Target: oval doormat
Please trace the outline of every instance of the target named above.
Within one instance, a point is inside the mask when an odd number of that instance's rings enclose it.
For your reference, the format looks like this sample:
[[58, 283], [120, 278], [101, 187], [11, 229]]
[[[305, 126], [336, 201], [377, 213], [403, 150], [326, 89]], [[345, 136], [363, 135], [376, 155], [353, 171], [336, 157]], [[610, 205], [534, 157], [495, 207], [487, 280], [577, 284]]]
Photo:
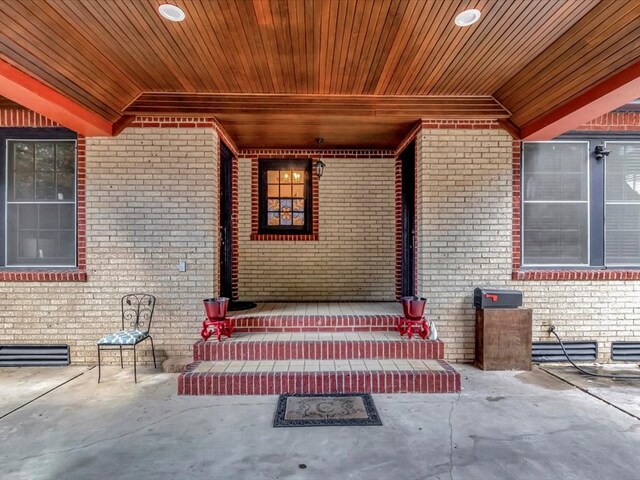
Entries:
[[273, 427], [337, 426], [355, 426], [382, 425], [381, 421], [370, 394], [285, 394], [279, 396]]

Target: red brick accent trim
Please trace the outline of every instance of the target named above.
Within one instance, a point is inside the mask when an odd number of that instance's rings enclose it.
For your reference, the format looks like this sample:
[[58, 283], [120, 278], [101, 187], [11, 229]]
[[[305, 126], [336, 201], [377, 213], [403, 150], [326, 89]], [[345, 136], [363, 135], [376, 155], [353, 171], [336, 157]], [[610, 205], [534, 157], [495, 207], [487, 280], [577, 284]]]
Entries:
[[521, 209], [521, 146], [522, 142], [515, 140], [512, 143], [512, 269], [514, 273], [520, 269], [521, 265], [521, 218], [522, 214]]
[[0, 109], [0, 127], [59, 127], [59, 124], [47, 118], [42, 115], [27, 109]]
[[[262, 160], [255, 156], [251, 160], [251, 234], [250, 239], [253, 241], [319, 241], [319, 180], [312, 170], [312, 234], [258, 234], [259, 224], [259, 161]], [[314, 160], [319, 157], [308, 155], [292, 155], [286, 158], [308, 158]], [[277, 158], [285, 158], [281, 156]]]
[[613, 281], [640, 280], [640, 270], [619, 270], [613, 269], [599, 270], [586, 268], [573, 270], [545, 269], [522, 269], [521, 246], [521, 223], [522, 219], [521, 204], [521, 141], [513, 141], [513, 173], [512, 194], [513, 208], [512, 231], [512, 279], [521, 281], [534, 280], [568, 281], [593, 280]]
[[232, 300], [238, 300], [239, 296], [238, 279], [239, 281], [239, 239], [238, 235], [239, 209], [239, 187], [238, 180], [239, 176], [238, 169], [238, 158], [235, 154], [232, 160], [232, 235], [233, 239], [232, 250], [233, 263], [232, 270]]
[[[83, 282], [87, 280], [86, 263], [86, 138], [78, 134], [76, 143], [77, 151], [77, 164], [76, 181], [77, 197], [76, 201], [77, 231], [77, 268], [58, 268], [30, 269], [8, 268], [0, 270], [0, 281], [5, 282]], [[60, 127], [57, 123], [35, 112], [25, 109], [2, 109], [0, 113], [0, 127], [25, 127], [29, 128]]]
[[451, 393], [459, 392], [461, 387], [461, 375], [443, 360], [437, 360], [444, 371], [336, 371], [294, 372], [204, 373], [192, 371], [199, 365], [194, 363], [178, 377], [178, 395], [270, 395], [286, 393], [306, 393], [310, 394], [327, 393]]
[[515, 280], [555, 280], [559, 281], [570, 280], [574, 281], [587, 280], [622, 281], [633, 280], [640, 280], [640, 270], [586, 270], [514, 270], [512, 277]]
[[635, 131], [640, 132], [640, 112], [612, 112], [601, 116], [591, 121], [576, 128], [575, 130], [582, 131]]
[[396, 299], [400, 299], [402, 291], [402, 167], [402, 162], [399, 156], [395, 158], [395, 289]]
[[210, 341], [206, 342], [202, 340], [195, 343], [193, 347], [194, 360], [214, 361], [219, 360], [274, 360], [297, 359], [352, 359], [361, 358], [384, 359], [400, 358], [405, 359], [444, 359], [444, 344], [441, 340], [429, 341], [418, 340], [414, 341], [406, 341], [398, 336], [397, 341], [333, 341], [329, 340], [313, 341]]
[[422, 120], [421, 128], [424, 129], [495, 129], [504, 129], [497, 121], [491, 120]]
[[316, 159], [322, 156], [322, 158], [337, 158], [341, 159], [346, 158], [387, 158], [391, 159], [395, 158], [395, 152], [392, 150], [349, 150], [333, 149], [329, 150], [313, 149], [245, 149], [240, 152], [240, 157], [275, 158], [309, 158]]
[[147, 116], [145, 117], [137, 117], [128, 127], [149, 128], [211, 128], [215, 129], [219, 137], [229, 148], [235, 156], [239, 156], [239, 150], [237, 146], [218, 121], [213, 117], [159, 117]]
[[31, 271], [10, 269], [12, 270], [4, 270], [0, 271], [0, 282], [85, 282], [87, 279], [87, 273], [78, 269], [55, 269]]

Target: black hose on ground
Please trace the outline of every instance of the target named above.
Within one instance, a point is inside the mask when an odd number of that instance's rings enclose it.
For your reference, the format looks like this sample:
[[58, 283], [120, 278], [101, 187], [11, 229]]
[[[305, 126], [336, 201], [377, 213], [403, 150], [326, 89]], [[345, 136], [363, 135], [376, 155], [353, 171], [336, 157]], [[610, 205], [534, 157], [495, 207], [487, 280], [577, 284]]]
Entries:
[[565, 356], [572, 366], [582, 373], [586, 375], [601, 378], [606, 378], [614, 380], [640, 380], [640, 376], [613, 375], [601, 374], [591, 372], [575, 364], [568, 354], [566, 350], [562, 341], [559, 336], [556, 332], [555, 326], [550, 326], [548, 332], [553, 334], [557, 339], [560, 345]]

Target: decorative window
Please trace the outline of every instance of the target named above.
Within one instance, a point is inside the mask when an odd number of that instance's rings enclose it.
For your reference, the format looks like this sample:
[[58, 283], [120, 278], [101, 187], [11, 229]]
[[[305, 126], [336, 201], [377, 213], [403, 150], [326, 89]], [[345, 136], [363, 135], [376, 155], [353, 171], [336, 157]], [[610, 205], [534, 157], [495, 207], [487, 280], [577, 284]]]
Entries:
[[18, 131], [4, 130], [0, 132], [3, 153], [0, 183], [2, 207], [0, 216], [2, 229], [0, 255], [0, 267], [76, 267], [76, 145], [75, 134], [66, 131], [26, 129]]
[[[523, 144], [522, 173], [522, 263], [524, 267], [640, 267], [640, 141], [613, 140], [583, 137], [578, 139], [548, 142], [528, 142]], [[599, 145], [610, 154], [597, 156], [594, 152]]]
[[259, 165], [259, 223], [258, 234], [310, 234], [312, 230], [313, 217], [312, 208], [312, 177], [311, 160], [260, 160]]

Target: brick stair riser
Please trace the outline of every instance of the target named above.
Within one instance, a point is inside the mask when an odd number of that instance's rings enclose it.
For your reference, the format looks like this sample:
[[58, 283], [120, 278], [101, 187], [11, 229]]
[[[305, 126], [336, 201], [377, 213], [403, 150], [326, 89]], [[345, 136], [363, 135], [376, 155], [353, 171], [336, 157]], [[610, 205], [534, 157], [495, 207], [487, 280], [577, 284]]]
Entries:
[[198, 373], [186, 372], [180, 375], [178, 382], [178, 394], [183, 395], [272, 395], [288, 393], [316, 394], [329, 393], [454, 393], [460, 391], [460, 374], [454, 371], [437, 372], [429, 371], [418, 372], [368, 371], [340, 371], [338, 372], [266, 372], [244, 373]]
[[328, 341], [312, 341], [238, 342], [220, 342], [214, 341], [194, 343], [194, 361], [237, 360], [277, 360], [300, 359], [320, 360], [343, 359], [444, 359], [444, 343], [440, 341]]
[[291, 316], [266, 316], [244, 317], [230, 317], [236, 331], [253, 332], [323, 332], [384, 331], [394, 330], [400, 317], [396, 315], [361, 315], [311, 316], [293, 315]]
[[323, 326], [319, 327], [315, 326], [269, 326], [247, 327], [238, 327], [234, 326], [234, 332], [272, 333], [292, 333], [315, 332], [319, 333], [340, 332], [361, 332], [384, 331], [394, 331], [398, 328], [394, 325], [380, 326], [369, 326], [355, 325], [353, 326]]

